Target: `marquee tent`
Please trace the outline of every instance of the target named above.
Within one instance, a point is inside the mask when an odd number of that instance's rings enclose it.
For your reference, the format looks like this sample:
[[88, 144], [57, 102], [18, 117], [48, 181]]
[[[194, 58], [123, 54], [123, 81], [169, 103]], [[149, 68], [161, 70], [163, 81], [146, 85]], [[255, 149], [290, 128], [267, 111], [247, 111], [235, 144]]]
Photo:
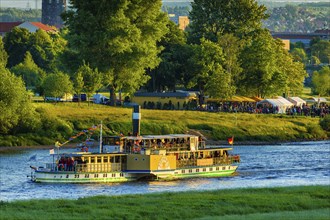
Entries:
[[328, 101], [327, 102], [326, 98], [321, 97], [317, 98], [316, 97], [312, 97], [312, 98], [307, 99], [307, 102], [316, 103], [327, 103]]
[[265, 99], [257, 103], [257, 105], [261, 104], [262, 105], [272, 105], [274, 107], [278, 107], [278, 113], [283, 114], [283, 113], [285, 114], [287, 109], [293, 106], [293, 104], [286, 99], [282, 97], [279, 97], [275, 99]]
[[305, 103], [307, 102], [302, 99], [298, 97], [288, 97], [288, 100], [296, 106], [302, 107], [303, 104], [307, 104]]

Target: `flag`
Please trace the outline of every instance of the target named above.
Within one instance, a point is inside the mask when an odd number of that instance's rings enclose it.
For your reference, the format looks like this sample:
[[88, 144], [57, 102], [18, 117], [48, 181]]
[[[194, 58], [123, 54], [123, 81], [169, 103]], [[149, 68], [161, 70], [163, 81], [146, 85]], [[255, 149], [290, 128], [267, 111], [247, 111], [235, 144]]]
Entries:
[[229, 139], [228, 137], [228, 143], [231, 145], [233, 145], [234, 139], [234, 137], [230, 137]]
[[51, 155], [54, 154], [54, 149], [50, 149], [50, 153]]
[[61, 145], [62, 144], [58, 141], [56, 141], [55, 146], [55, 147], [59, 148]]

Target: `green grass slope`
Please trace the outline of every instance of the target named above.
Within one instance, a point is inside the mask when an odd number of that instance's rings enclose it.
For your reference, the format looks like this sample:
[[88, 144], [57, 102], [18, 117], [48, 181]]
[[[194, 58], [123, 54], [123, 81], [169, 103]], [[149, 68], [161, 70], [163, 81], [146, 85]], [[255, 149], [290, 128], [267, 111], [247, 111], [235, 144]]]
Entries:
[[0, 218], [3, 219], [107, 219], [329, 219], [330, 215], [330, 190], [329, 186], [303, 186], [299, 187], [239, 189], [195, 192], [167, 193], [136, 195], [113, 196], [109, 197], [105, 196], [100, 196], [83, 198], [76, 200], [32, 200], [26, 201], [4, 202], [0, 202]]
[[[207, 137], [210, 144], [213, 141], [225, 141], [228, 137], [235, 136], [235, 143], [247, 143], [251, 142], [256, 143], [307, 140], [314, 140], [327, 139], [330, 134], [321, 128], [319, 118], [306, 117], [302, 116], [271, 115], [240, 113], [215, 113], [195, 111], [182, 111], [150, 110], [142, 109], [141, 134], [160, 134], [185, 133], [193, 130], [197, 130]], [[93, 104], [89, 105], [85, 104], [78, 105], [77, 103], [59, 103], [55, 105], [48, 103], [36, 103], [35, 105], [42, 118], [42, 124], [39, 130], [32, 133], [17, 134], [13, 135], [0, 136], [0, 146], [16, 146], [48, 144], [52, 144], [57, 140], [63, 142], [76, 132], [78, 132], [102, 121], [104, 126], [104, 131], [106, 135], [132, 132], [132, 108], [113, 107]]]

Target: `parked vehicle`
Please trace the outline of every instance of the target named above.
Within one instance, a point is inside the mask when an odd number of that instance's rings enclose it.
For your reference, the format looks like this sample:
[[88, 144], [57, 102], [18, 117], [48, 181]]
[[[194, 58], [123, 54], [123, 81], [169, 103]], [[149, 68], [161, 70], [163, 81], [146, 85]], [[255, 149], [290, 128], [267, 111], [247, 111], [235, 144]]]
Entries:
[[[78, 102], [79, 100], [79, 95], [78, 94], [74, 94], [73, 99], [72, 97], [72, 102]], [[80, 94], [80, 101], [87, 101], [87, 95], [85, 94]]]

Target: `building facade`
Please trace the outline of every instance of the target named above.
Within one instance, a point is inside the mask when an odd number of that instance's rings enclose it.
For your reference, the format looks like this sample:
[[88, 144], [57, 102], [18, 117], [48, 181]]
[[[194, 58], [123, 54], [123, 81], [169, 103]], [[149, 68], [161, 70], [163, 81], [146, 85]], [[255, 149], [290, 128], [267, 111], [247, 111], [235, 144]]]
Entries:
[[63, 21], [61, 18], [61, 14], [66, 11], [67, 7], [67, 0], [42, 0], [42, 23], [45, 24], [59, 28], [61, 28], [63, 25]]

